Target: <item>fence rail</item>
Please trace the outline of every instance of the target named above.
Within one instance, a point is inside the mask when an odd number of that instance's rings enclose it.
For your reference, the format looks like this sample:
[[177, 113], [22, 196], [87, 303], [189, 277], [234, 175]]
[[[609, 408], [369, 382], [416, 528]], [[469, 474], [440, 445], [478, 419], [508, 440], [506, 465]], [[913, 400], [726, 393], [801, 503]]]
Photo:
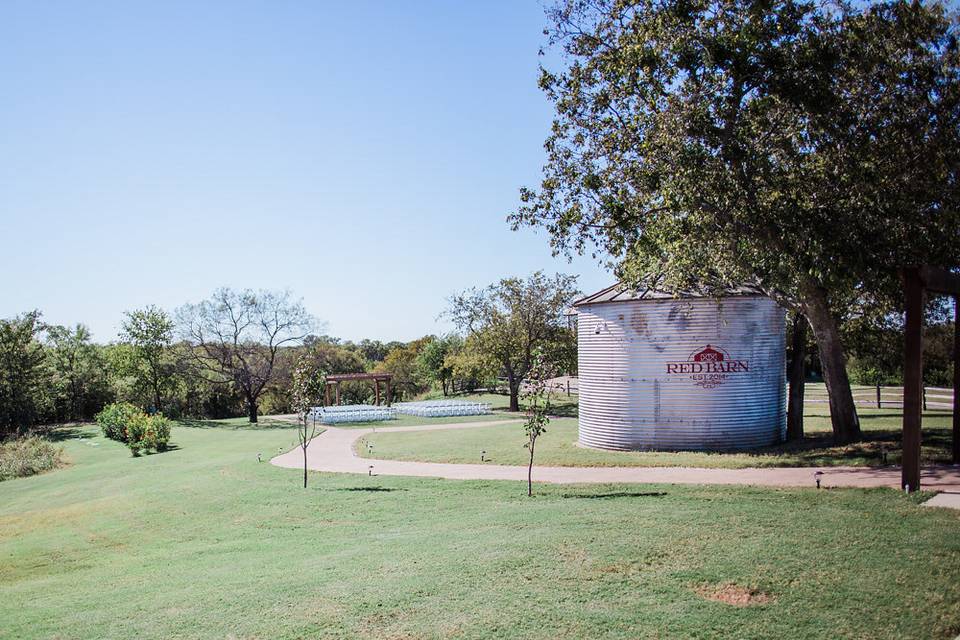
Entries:
[[[853, 385], [851, 388], [855, 404], [859, 406], [868, 406], [876, 408], [903, 408], [903, 386], [873, 386]], [[953, 390], [949, 388], [935, 387], [923, 387], [923, 410], [933, 409], [953, 410]], [[816, 403], [828, 404], [828, 398], [825, 385], [808, 383], [805, 387], [804, 399], [806, 403]]]

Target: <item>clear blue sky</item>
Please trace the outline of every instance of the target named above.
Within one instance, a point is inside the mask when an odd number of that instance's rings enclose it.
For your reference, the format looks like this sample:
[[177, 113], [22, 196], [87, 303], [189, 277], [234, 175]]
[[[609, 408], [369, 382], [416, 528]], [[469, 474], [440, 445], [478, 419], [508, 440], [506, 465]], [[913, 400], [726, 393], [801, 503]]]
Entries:
[[531, 0], [492, 2], [37, 2], [29, 0], [0, 6], [0, 145], [0, 218], [2, 222], [0, 318], [38, 307], [49, 323], [86, 323], [100, 342], [115, 339], [123, 311], [154, 303], [168, 309], [204, 298], [219, 286], [291, 289], [326, 326], [326, 332], [346, 338], [409, 339], [448, 328], [435, 320], [452, 292], [540, 269], [580, 274], [583, 291], [597, 290], [613, 280], [592, 261], [552, 259], [544, 233], [510, 231], [504, 217], [518, 204], [518, 187], [537, 184], [552, 111], [535, 84], [545, 20], [541, 3]]

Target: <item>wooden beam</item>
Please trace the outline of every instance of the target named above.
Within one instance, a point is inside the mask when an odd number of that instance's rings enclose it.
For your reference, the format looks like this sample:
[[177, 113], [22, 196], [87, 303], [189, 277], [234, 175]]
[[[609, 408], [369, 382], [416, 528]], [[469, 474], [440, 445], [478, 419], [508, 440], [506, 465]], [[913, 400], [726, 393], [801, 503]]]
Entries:
[[924, 285], [919, 269], [906, 269], [904, 273], [904, 284], [906, 319], [905, 328], [904, 375], [903, 418], [902, 447], [903, 451], [901, 488], [914, 492], [920, 489], [920, 460], [922, 405], [922, 347], [924, 304]]
[[954, 296], [954, 303], [955, 310], [954, 317], [955, 326], [953, 355], [954, 359], [953, 392], [952, 446], [952, 460], [954, 464], [960, 464], [960, 296]]
[[945, 269], [926, 266], [919, 269], [924, 287], [929, 291], [941, 294], [955, 295], [960, 295], [960, 275]]

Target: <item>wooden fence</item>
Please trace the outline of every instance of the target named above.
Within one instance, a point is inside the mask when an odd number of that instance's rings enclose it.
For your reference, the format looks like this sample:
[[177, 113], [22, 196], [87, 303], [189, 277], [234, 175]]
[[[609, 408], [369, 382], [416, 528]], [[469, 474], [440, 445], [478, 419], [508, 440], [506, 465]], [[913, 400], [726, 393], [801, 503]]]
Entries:
[[[859, 406], [878, 408], [903, 408], [903, 386], [886, 386], [878, 385], [874, 386], [854, 385], [851, 387], [855, 404]], [[953, 410], [953, 390], [949, 388], [931, 387], [923, 387], [923, 410]], [[805, 387], [804, 403], [817, 403], [828, 404], [828, 398], [825, 385], [821, 383], [808, 383]]]

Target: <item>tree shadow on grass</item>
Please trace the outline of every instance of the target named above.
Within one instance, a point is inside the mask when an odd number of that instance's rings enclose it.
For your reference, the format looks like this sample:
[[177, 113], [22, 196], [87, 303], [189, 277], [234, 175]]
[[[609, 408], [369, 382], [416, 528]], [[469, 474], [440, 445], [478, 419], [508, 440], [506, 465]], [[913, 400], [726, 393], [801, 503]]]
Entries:
[[[743, 453], [757, 458], [760, 463], [767, 457], [792, 457], [791, 463], [800, 466], [830, 466], [839, 465], [872, 466], [884, 466], [900, 464], [902, 455], [902, 433], [900, 428], [872, 429], [863, 431], [861, 441], [845, 445], [836, 445], [830, 432], [808, 434], [801, 440], [744, 452]], [[951, 462], [951, 448], [952, 434], [950, 429], [943, 428], [923, 427], [921, 456], [923, 464], [945, 464]], [[890, 417], [866, 415], [860, 418], [867, 420], [879, 417]]]
[[188, 428], [209, 429], [238, 430], [277, 429], [293, 429], [297, 428], [297, 424], [291, 421], [268, 418], [262, 418], [258, 423], [252, 423], [245, 421], [238, 421], [235, 419], [197, 419], [188, 418], [177, 420], [175, 425]]
[[622, 492], [595, 493], [593, 494], [574, 494], [566, 493], [561, 495], [562, 498], [585, 499], [603, 499], [626, 498], [653, 497], [662, 497], [668, 495], [667, 492], [660, 491], [648, 492]]
[[333, 491], [345, 492], [384, 492], [407, 491], [407, 489], [385, 487], [373, 486], [368, 487], [348, 487], [333, 489]]
[[88, 430], [84, 430], [74, 425], [54, 427], [46, 431], [40, 432], [46, 439], [55, 442], [61, 442], [71, 440], [82, 440], [95, 438], [96, 434]]

